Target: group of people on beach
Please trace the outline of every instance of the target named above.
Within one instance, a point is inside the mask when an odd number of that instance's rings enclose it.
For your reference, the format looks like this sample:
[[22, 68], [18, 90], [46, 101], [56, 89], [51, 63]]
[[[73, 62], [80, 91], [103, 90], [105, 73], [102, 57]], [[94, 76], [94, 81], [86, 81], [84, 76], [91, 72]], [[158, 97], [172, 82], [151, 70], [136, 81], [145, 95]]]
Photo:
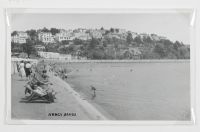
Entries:
[[19, 74], [19, 75], [21, 78], [22, 80], [25, 76], [27, 80], [30, 80], [30, 76], [32, 71], [32, 67], [33, 68], [31, 63], [29, 62], [31, 61], [23, 61], [23, 60], [17, 63], [17, 70]]
[[66, 68], [58, 67], [57, 67], [55, 63], [49, 63], [48, 65], [49, 69], [48, 67], [50, 73], [52, 73], [56, 76], [59, 76], [61, 79], [66, 80], [68, 77], [67, 69]]
[[[53, 85], [49, 80], [48, 72], [47, 67], [43, 62], [39, 62], [36, 67], [32, 67], [32, 71], [30, 75], [30, 79], [29, 80], [25, 86], [25, 95], [27, 95], [28, 93], [27, 100], [32, 100], [35, 96], [39, 97], [43, 97], [46, 98], [47, 102], [48, 101], [54, 102], [51, 100], [54, 100], [55, 96], [55, 92], [54, 89], [49, 85]], [[51, 98], [48, 97], [52, 96], [51, 97]]]
[[[77, 71], [77, 69], [72, 69], [66, 68], [68, 67], [61, 66], [56, 63], [46, 62], [43, 60], [39, 62], [38, 62], [37, 66], [33, 67], [32, 65], [32, 75], [30, 81], [27, 83], [26, 88], [26, 92], [24, 93], [31, 92], [29, 91], [34, 90], [34, 92], [36, 92], [41, 95], [45, 94], [47, 92], [43, 92], [49, 89], [45, 87], [48, 83], [49, 85], [48, 78], [47, 72], [50, 76], [50, 74], [54, 76], [60, 77], [62, 80], [66, 80], [68, 77], [70, 72], [73, 72], [75, 70]], [[96, 87], [92, 86], [91, 85], [91, 89], [93, 92], [93, 98], [97, 97], [96, 96]], [[34, 73], [33, 71], [34, 70]]]

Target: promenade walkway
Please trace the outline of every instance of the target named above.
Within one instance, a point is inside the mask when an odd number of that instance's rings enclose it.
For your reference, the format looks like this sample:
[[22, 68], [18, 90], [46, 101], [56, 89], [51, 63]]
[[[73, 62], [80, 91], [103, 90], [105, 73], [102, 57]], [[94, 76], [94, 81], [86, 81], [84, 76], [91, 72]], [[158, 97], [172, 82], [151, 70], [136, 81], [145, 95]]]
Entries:
[[[55, 103], [48, 104], [46, 103], [27, 103], [21, 102], [22, 98], [25, 96], [24, 93], [24, 85], [25, 85], [27, 81], [21, 79], [17, 74], [13, 74], [12, 77], [12, 87], [11, 85], [12, 97], [11, 107], [12, 111], [12, 119], [21, 119], [42, 120], [98, 120], [107, 119], [100, 113], [91, 105], [85, 100], [81, 98], [79, 94], [74, 91], [68, 84], [57, 77], [51, 76], [49, 80], [53, 83], [52, 88], [59, 93], [56, 96], [56, 98]], [[52, 116], [52, 113], [56, 113], [60, 116]], [[75, 113], [76, 115], [74, 116], [70, 115], [70, 113]], [[69, 116], [63, 116], [67, 114]]]

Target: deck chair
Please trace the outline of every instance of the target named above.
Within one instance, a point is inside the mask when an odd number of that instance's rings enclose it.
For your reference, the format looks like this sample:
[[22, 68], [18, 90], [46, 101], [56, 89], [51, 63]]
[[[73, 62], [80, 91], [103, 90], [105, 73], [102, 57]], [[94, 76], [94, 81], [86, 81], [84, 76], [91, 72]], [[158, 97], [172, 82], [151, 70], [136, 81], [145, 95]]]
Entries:
[[26, 100], [27, 103], [38, 103], [36, 102], [41, 103], [53, 103], [55, 98], [55, 94], [53, 94], [53, 91], [46, 91], [41, 89], [43, 88], [38, 88], [37, 90], [33, 90], [30, 95], [30, 96], [27, 97]]

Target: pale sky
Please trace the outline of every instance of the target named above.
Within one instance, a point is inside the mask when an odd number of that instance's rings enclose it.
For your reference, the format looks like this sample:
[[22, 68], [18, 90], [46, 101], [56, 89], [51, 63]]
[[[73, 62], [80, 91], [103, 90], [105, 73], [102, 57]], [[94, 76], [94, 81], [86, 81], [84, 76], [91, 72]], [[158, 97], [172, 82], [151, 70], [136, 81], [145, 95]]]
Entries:
[[190, 18], [189, 14], [177, 13], [165, 13], [157, 14], [159, 13], [149, 14], [145, 13], [129, 14], [30, 14], [12, 14], [11, 19], [11, 28], [13, 32], [15, 30], [20, 31], [24, 31], [30, 29], [37, 29], [45, 27], [48, 28], [72, 29], [79, 28], [99, 28], [103, 27], [106, 29], [110, 29], [111, 27], [116, 28], [120, 28], [133, 31], [139, 33], [147, 33], [149, 34], [154, 33], [168, 38], [173, 41], [177, 40], [181, 41], [185, 44], [189, 44], [190, 28]]

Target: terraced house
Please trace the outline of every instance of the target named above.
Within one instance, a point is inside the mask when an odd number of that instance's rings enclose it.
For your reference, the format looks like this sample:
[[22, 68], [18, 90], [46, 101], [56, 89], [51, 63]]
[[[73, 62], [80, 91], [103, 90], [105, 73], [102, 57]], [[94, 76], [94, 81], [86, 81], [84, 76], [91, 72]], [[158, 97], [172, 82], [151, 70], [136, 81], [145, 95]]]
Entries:
[[28, 34], [27, 33], [22, 31], [18, 31], [17, 33], [16, 31], [16, 34], [12, 36], [11, 37], [12, 40], [11, 41], [15, 43], [21, 44], [26, 43], [26, 39], [28, 39]]
[[102, 38], [102, 34], [101, 30], [92, 30], [91, 29], [90, 34], [93, 38], [101, 39]]
[[44, 43], [46, 44], [51, 43], [55, 42], [54, 41], [54, 37], [51, 32], [40, 32], [38, 35], [38, 39]]
[[91, 37], [89, 33], [83, 32], [76, 32], [78, 33], [74, 33], [74, 38], [76, 38], [82, 40], [86, 40], [91, 39]]
[[66, 40], [73, 40], [74, 39], [73, 32], [72, 30], [60, 30], [60, 33], [57, 33], [55, 36], [56, 40], [58, 40], [60, 42]]

